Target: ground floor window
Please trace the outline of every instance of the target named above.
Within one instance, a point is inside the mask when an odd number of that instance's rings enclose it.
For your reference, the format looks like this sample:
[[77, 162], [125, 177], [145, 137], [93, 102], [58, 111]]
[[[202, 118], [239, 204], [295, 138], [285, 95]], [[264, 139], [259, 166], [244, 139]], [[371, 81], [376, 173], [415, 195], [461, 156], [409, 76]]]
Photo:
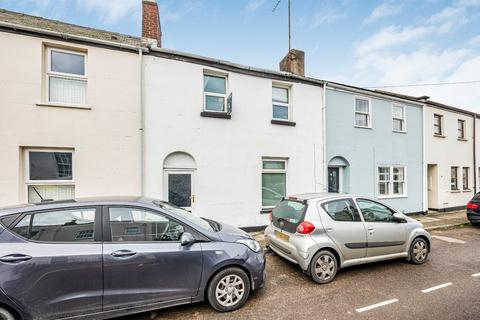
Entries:
[[458, 167], [451, 167], [451, 190], [454, 191], [459, 190], [458, 187]]
[[262, 168], [262, 207], [271, 207], [276, 205], [286, 194], [286, 169], [287, 161], [283, 159], [263, 159]]
[[468, 190], [469, 188], [469, 178], [468, 180], [469, 172], [469, 168], [467, 167], [463, 167], [462, 176], [463, 174], [463, 190]]
[[27, 195], [27, 201], [30, 203], [37, 203], [43, 200], [60, 200], [73, 199], [75, 196], [75, 185], [73, 177], [73, 151], [63, 150], [26, 149], [25, 154], [25, 183]]
[[387, 197], [406, 196], [406, 168], [403, 166], [378, 166], [378, 195], [381, 197]]

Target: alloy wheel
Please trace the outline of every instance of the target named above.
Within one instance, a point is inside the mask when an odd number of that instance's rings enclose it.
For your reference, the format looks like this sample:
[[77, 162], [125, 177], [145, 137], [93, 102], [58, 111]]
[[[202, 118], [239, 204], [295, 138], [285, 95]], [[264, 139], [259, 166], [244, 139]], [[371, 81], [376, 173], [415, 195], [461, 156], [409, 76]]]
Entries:
[[215, 292], [216, 300], [223, 306], [227, 307], [232, 306], [236, 304], [241, 300], [244, 295], [245, 291], [245, 284], [243, 280], [239, 276], [235, 275], [227, 275], [220, 280], [217, 285]]
[[415, 259], [419, 262], [421, 262], [425, 260], [427, 256], [428, 252], [428, 249], [426, 244], [423, 240], [419, 240], [417, 241], [416, 241], [413, 248], [413, 252]]
[[314, 270], [317, 276], [322, 280], [327, 280], [331, 278], [335, 273], [335, 264], [332, 258], [328, 255], [321, 255], [317, 260], [315, 264]]

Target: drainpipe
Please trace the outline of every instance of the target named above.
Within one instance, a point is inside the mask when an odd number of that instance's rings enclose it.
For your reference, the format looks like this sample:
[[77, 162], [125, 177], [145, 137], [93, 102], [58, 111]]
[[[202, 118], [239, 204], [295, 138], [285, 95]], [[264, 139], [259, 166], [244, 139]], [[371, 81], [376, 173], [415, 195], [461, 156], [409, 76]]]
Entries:
[[473, 162], [474, 168], [473, 172], [474, 174], [474, 180], [473, 178], [474, 184], [474, 193], [475, 195], [478, 191], [477, 186], [477, 177], [478, 171], [477, 173], [476, 154], [476, 114], [474, 113], [472, 114], [473, 120]]
[[428, 186], [427, 182], [428, 178], [428, 173], [426, 159], [426, 149], [425, 151], [426, 146], [425, 141], [426, 143], [426, 130], [425, 126], [426, 122], [426, 104], [423, 104], [422, 109], [422, 178], [423, 176], [422, 183], [423, 190], [422, 195], [422, 206], [424, 213], [428, 213], [428, 205], [427, 200], [428, 190]]
[[328, 192], [328, 187], [327, 174], [328, 170], [326, 158], [328, 156], [326, 155], [327, 149], [327, 142], [326, 135], [327, 137], [326, 122], [327, 124], [326, 117], [326, 107], [327, 109], [326, 100], [326, 93], [328, 82], [324, 82], [323, 85], [323, 104], [322, 109], [323, 135], [322, 140], [323, 138], [323, 176], [322, 187], [325, 192]]
[[141, 165], [140, 172], [141, 195], [145, 197], [145, 118], [144, 95], [144, 79], [143, 56], [143, 50], [139, 49], [139, 88], [140, 116], [140, 167]]

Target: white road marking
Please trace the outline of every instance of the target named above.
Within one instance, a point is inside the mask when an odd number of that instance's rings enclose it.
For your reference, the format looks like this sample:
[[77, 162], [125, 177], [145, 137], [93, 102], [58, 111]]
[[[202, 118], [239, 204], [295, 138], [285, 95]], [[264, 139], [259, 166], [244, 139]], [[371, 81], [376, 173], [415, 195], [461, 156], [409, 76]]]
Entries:
[[472, 277], [480, 277], [480, 273], [475, 273], [477, 274], [472, 274]]
[[384, 306], [390, 304], [400, 301], [397, 299], [392, 299], [390, 300], [389, 300], [372, 305], [361, 308], [356, 309], [357, 312], [359, 313], [367, 311]]
[[429, 222], [436, 222], [441, 220], [441, 219], [430, 217], [424, 217], [417, 219], [422, 222], [424, 221]]
[[432, 234], [432, 238], [433, 238], [447, 242], [452, 243], [464, 244], [467, 242], [465, 241], [453, 238], [443, 236], [433, 235]]
[[447, 287], [453, 284], [450, 281], [449, 283], [445, 283], [437, 286], [422, 290], [423, 293], [427, 293], [443, 288]]

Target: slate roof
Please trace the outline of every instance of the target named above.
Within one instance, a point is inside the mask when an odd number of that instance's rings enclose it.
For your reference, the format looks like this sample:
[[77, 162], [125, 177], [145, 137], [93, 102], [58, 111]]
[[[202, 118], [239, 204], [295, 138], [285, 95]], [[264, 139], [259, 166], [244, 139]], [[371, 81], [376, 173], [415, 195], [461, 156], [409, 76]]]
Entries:
[[63, 34], [67, 34], [85, 37], [95, 39], [136, 46], [141, 45], [141, 39], [138, 37], [97, 29], [71, 24], [55, 20], [46, 19], [41, 17], [0, 9], [0, 21], [3, 22], [46, 30], [58, 32]]

